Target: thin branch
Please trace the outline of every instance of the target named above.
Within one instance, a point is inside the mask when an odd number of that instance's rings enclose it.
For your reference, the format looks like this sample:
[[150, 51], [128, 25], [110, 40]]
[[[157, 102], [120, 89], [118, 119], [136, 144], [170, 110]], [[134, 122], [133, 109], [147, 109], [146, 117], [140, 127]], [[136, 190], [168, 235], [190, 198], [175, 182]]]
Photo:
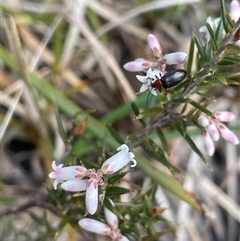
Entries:
[[[168, 122], [174, 120], [176, 116], [173, 112], [180, 104], [174, 104], [170, 102], [169, 102], [165, 104], [165, 109], [163, 113], [155, 120], [154, 120], [152, 124], [148, 125], [145, 130], [142, 134], [137, 137], [138, 141], [131, 145], [131, 147], [135, 147], [140, 145], [140, 144], [144, 139], [147, 136], [153, 131], [155, 127], [160, 126], [160, 127], [164, 125]], [[190, 79], [192, 80], [185, 88], [180, 95], [179, 98], [186, 98], [191, 95], [194, 90], [205, 78], [211, 70], [211, 64], [205, 66], [197, 73]], [[230, 43], [234, 42], [234, 38], [237, 31], [239, 30], [240, 26], [240, 17], [236, 23], [236, 27], [223, 42], [223, 44], [219, 50], [212, 57], [209, 62], [212, 63], [217, 63], [219, 59], [224, 53], [226, 50], [226, 45]]]

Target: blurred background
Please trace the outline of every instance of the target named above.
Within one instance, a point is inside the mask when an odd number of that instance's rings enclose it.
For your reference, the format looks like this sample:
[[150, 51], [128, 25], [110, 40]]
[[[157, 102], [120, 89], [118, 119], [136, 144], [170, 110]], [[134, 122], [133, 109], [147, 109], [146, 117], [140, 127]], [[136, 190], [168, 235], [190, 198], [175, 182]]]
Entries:
[[[103, 0], [32, 1], [18, 0], [1, 0], [1, 34], [0, 39], [1, 47], [1, 101], [0, 105], [1, 115], [1, 211], [11, 210], [1, 218], [1, 240], [7, 241], [38, 240], [90, 240], [90, 236], [84, 238], [69, 226], [55, 239], [55, 228], [59, 223], [59, 218], [44, 204], [48, 199], [46, 187], [49, 183], [48, 177], [53, 159], [63, 162], [68, 150], [59, 133], [59, 126], [51, 99], [51, 89], [46, 88], [41, 82], [48, 82], [55, 91], [71, 100], [84, 111], [89, 112], [96, 119], [109, 123], [122, 135], [141, 133], [142, 127], [133, 114], [129, 102], [134, 100], [140, 109], [146, 107], [147, 93], [136, 95], [141, 85], [136, 78], [136, 73], [129, 73], [122, 68], [125, 63], [140, 57], [153, 60], [146, 40], [149, 32], [157, 36], [164, 53], [180, 51], [188, 53], [191, 37], [193, 33], [205, 40], [205, 35], [199, 32], [199, 27], [203, 25], [208, 16], [220, 17], [220, 4], [218, 0], [204, 1], [197, 0], [165, 1], [123, 0], [119, 1]], [[222, 140], [216, 143], [216, 153], [209, 160], [210, 168], [206, 167], [185, 141], [174, 133], [169, 140], [172, 149], [171, 162], [186, 173], [179, 179], [189, 190], [195, 193], [206, 209], [206, 215], [194, 212], [191, 207], [159, 188], [160, 200], [169, 207], [165, 216], [178, 226], [175, 235], [167, 235], [158, 240], [201, 241], [239, 241], [239, 193], [240, 169], [239, 146], [233, 146]], [[212, 110], [230, 110], [237, 116], [232, 125], [239, 137], [239, 122], [240, 112], [239, 86], [224, 86], [220, 84], [211, 88], [211, 94], [217, 98], [211, 105]], [[70, 139], [75, 121], [67, 112], [60, 117], [66, 132]], [[99, 140], [88, 142], [83, 134], [82, 138], [94, 151], [81, 155], [93, 160], [98, 158], [97, 146], [104, 140]], [[27, 69], [42, 81], [33, 82], [27, 82]], [[198, 132], [193, 132], [196, 145], [202, 150], [202, 140]], [[143, 177], [141, 171], [135, 170], [132, 176], [134, 182], [140, 181]], [[80, 137], [85, 130], [88, 121], [82, 123], [77, 131]], [[15, 212], [12, 207], [19, 207], [25, 203], [29, 206]], [[11, 15], [13, 22], [2, 20], [5, 14]], [[72, 150], [76, 155], [80, 155], [82, 149]], [[194, 101], [199, 101], [199, 96], [193, 96]], [[8, 55], [6, 50], [12, 51], [12, 55]], [[227, 9], [231, 1], [226, 1]], [[48, 222], [44, 222], [46, 215]]]

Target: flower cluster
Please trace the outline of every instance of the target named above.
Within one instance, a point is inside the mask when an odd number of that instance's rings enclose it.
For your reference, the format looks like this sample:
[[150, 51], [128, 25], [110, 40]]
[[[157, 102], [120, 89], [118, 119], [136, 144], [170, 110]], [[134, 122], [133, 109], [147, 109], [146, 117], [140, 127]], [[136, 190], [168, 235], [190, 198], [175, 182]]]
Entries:
[[49, 174], [49, 178], [55, 179], [54, 184], [54, 189], [57, 189], [58, 184], [62, 182], [61, 186], [64, 190], [72, 192], [82, 191], [86, 191], [86, 199], [85, 201], [88, 212], [93, 215], [97, 211], [98, 205], [98, 186], [104, 186], [104, 180], [103, 176], [112, 174], [118, 171], [124, 167], [130, 162], [132, 162], [131, 167], [136, 166], [135, 156], [131, 151], [130, 153], [127, 145], [123, 144], [116, 150], [120, 151], [105, 161], [100, 169], [96, 171], [95, 169], [87, 169], [82, 166], [75, 166], [63, 167], [63, 164], [57, 165], [53, 160], [52, 166], [54, 171]]
[[[232, 21], [237, 22], [240, 16], [240, 4], [237, 0], [233, 0], [230, 4], [229, 8], [230, 14]], [[211, 17], [207, 17], [206, 22], [210, 25], [214, 32], [216, 30], [219, 23], [221, 19], [220, 17], [216, 18], [215, 19]], [[201, 32], [205, 33], [205, 34], [207, 41], [210, 41], [210, 35], [206, 26], [203, 26], [199, 28], [199, 32]], [[240, 46], [240, 41], [239, 39], [235, 44]], [[225, 32], [222, 33], [225, 34]]]
[[156, 89], [152, 88], [152, 84], [156, 81], [160, 79], [160, 77], [166, 73], [165, 69], [167, 64], [168, 65], [175, 65], [183, 63], [187, 56], [187, 54], [183, 52], [176, 52], [163, 55], [162, 50], [162, 49], [158, 40], [155, 35], [151, 34], [149, 34], [147, 40], [155, 61], [146, 60], [146, 59], [139, 58], [133, 61], [126, 63], [123, 67], [127, 70], [131, 72], [147, 71], [147, 72], [146, 76], [142, 76], [138, 75], [136, 76], [139, 81], [143, 83], [142, 87], [140, 88], [140, 92], [144, 92], [145, 90], [149, 89], [153, 95], [156, 95]]
[[214, 112], [214, 117], [212, 118], [204, 114], [201, 114], [198, 118], [198, 124], [203, 127], [203, 130], [202, 135], [204, 139], [204, 148], [207, 153], [209, 156], [213, 155], [214, 151], [215, 151], [214, 142], [219, 140], [220, 135], [227, 141], [232, 144], [236, 145], [240, 143], [236, 135], [223, 124], [219, 122], [231, 122], [235, 117], [233, 113], [232, 112], [224, 111], [216, 111], [218, 112]]
[[78, 223], [80, 227], [88, 231], [107, 236], [109, 236], [112, 240], [117, 241], [128, 241], [129, 239], [121, 234], [121, 233], [118, 227], [118, 220], [117, 216], [105, 207], [104, 206], [104, 211], [105, 215], [108, 225], [99, 221], [88, 218], [84, 218], [79, 221]]

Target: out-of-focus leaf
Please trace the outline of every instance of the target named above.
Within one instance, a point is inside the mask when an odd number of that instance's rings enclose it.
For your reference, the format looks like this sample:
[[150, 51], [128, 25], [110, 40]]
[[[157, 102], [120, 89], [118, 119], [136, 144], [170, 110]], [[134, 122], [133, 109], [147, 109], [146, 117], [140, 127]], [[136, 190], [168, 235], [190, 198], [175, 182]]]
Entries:
[[226, 46], [230, 49], [232, 49], [236, 51], [236, 54], [239, 54], [240, 52], [240, 47], [234, 44], [229, 44]]
[[67, 145], [69, 144], [69, 141], [66, 133], [62, 124], [62, 123], [58, 107], [56, 103], [54, 103], [55, 114], [56, 116], [58, 127], [59, 133], [62, 139], [66, 146]]
[[109, 186], [111, 187], [107, 187], [106, 190], [106, 196], [116, 196], [124, 194], [129, 193], [132, 191], [130, 190], [129, 189], [118, 186]]
[[160, 237], [170, 232], [174, 231], [177, 227], [177, 225], [173, 226], [169, 228], [163, 230], [165, 231], [160, 232], [157, 232], [151, 235], [149, 235], [142, 237], [142, 239], [140, 240], [145, 241], [154, 241], [158, 239]]
[[125, 143], [123, 139], [120, 135], [119, 132], [116, 131], [116, 129], [114, 129], [111, 125], [107, 124], [105, 124], [106, 127], [112, 136], [119, 144], [123, 144]]
[[142, 118], [151, 116], [158, 115], [163, 111], [163, 108], [161, 107], [152, 107], [154, 108], [150, 108], [143, 111], [137, 116], [137, 119], [141, 119]]
[[223, 38], [223, 24], [222, 20], [220, 20], [215, 33], [215, 38], [217, 43], [218, 49], [221, 45], [223, 40], [222, 36]]
[[68, 223], [69, 221], [69, 219], [67, 215], [66, 216], [62, 216], [61, 219], [61, 220], [57, 228], [56, 232], [60, 234]]
[[210, 111], [200, 104], [190, 99], [186, 99], [181, 98], [177, 99], [171, 100], [173, 103], [188, 103], [192, 105], [203, 112], [204, 113], [211, 117], [215, 117], [214, 116], [211, 111]]
[[194, 35], [193, 38], [196, 45], [199, 53], [203, 61], [206, 62], [207, 60], [207, 58], [204, 47], [201, 42], [197, 37], [198, 36]]
[[226, 14], [227, 14], [225, 2], [225, 0], [220, 0], [221, 12], [221, 18], [223, 22], [223, 26], [226, 33], [230, 32], [229, 31], [229, 25]]
[[164, 134], [161, 128], [157, 127], [156, 130], [157, 134], [159, 137], [162, 143], [164, 151], [166, 152], [169, 157], [170, 155], [170, 149], [168, 145], [168, 143]]
[[214, 75], [216, 78], [217, 79], [225, 85], [229, 85], [228, 84], [226, 80], [222, 75], [216, 72], [215, 71]]
[[210, 24], [206, 21], [205, 24], [207, 28], [208, 32], [210, 36], [213, 49], [213, 51], [219, 50], [218, 49], [217, 42], [215, 38], [215, 34]]
[[186, 133], [186, 125], [184, 120], [182, 119], [178, 119], [177, 123], [178, 123], [180, 128], [181, 128], [183, 134], [186, 135], [187, 131]]
[[[140, 112], [138, 108], [134, 102], [131, 102], [131, 106], [133, 111], [137, 117], [139, 116]], [[139, 120], [141, 124], [145, 127], [146, 127], [145, 121], [144, 120], [140, 118]]]
[[217, 64], [220, 65], [229, 65], [236, 64], [240, 64], [240, 57], [225, 57]]
[[195, 151], [204, 162], [206, 165], [207, 163], [207, 161], [201, 152], [197, 147], [194, 142], [189, 135], [185, 132], [183, 130], [181, 127], [180, 123], [176, 122], [174, 123], [176, 128], [183, 137], [188, 143], [192, 149], [194, 151]]
[[197, 201], [196, 197], [192, 193], [188, 191], [178, 182], [171, 176], [167, 174], [167, 173], [163, 171], [156, 165], [145, 157], [138, 153], [135, 153], [135, 158], [137, 161], [137, 167], [142, 170], [145, 174], [154, 180], [155, 182], [160, 184], [164, 188], [178, 197], [182, 200], [186, 201], [188, 203], [194, 208], [198, 210], [201, 210], [201, 208]]
[[181, 171], [176, 167], [169, 162], [165, 156], [163, 151], [153, 140], [149, 139], [148, 138], [148, 143], [151, 145], [143, 145], [143, 149], [152, 157], [156, 159], [156, 160], [160, 162], [164, 165], [171, 171], [173, 175], [176, 173], [181, 173]]
[[192, 71], [193, 60], [194, 54], [194, 45], [195, 47], [194, 37], [192, 36], [189, 48], [187, 62], [187, 74], [188, 76], [191, 75]]

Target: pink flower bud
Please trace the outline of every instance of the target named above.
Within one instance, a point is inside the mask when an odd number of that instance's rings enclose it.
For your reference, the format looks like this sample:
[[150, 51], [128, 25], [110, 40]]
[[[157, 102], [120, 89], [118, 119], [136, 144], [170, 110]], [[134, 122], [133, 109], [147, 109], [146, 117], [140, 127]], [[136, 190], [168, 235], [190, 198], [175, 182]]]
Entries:
[[204, 131], [202, 134], [203, 136], [204, 144], [204, 148], [206, 152], [209, 156], [212, 156], [215, 150], [215, 148], [214, 143], [212, 139], [208, 133], [209, 132]]
[[134, 163], [130, 166], [132, 167], [136, 165], [136, 162], [134, 158], [135, 157], [133, 153], [132, 152], [128, 152], [129, 150], [128, 146], [126, 144], [122, 144], [117, 150], [120, 151], [108, 159], [104, 162], [101, 168], [102, 173], [105, 174], [110, 174], [114, 173], [118, 171], [128, 164], [129, 162], [133, 162]]
[[153, 65], [151, 61], [143, 59], [140, 59], [133, 61], [127, 63], [122, 67], [128, 71], [133, 72], [143, 71], [148, 69]]
[[237, 0], [233, 0], [230, 4], [229, 9], [230, 9], [230, 13], [231, 17], [234, 22], [238, 22], [237, 21], [240, 16], [240, 4]]
[[[112, 229], [116, 229], [118, 226], [118, 219], [116, 215], [108, 209], [105, 207], [104, 206], [104, 211], [106, 219], [108, 224]], [[110, 200], [112, 204], [114, 203]]]
[[207, 126], [207, 130], [209, 133], [211, 137], [214, 141], [217, 141], [219, 138], [220, 137], [219, 132], [217, 128], [213, 122], [211, 121], [209, 121], [209, 125]]
[[198, 124], [203, 127], [206, 127], [209, 123], [209, 119], [204, 115], [200, 115], [198, 118]]
[[87, 180], [85, 180], [79, 179], [81, 180], [71, 180], [65, 181], [65, 182], [61, 184], [61, 186], [64, 190], [72, 192], [83, 191], [85, 191], [86, 190]]
[[215, 116], [219, 121], [228, 122], [232, 121], [235, 117], [235, 116], [232, 112], [226, 111], [218, 111], [214, 113]]
[[236, 145], [239, 144], [239, 140], [236, 135], [223, 124], [221, 123], [219, 123], [218, 126], [218, 128], [222, 137], [227, 141], [232, 144]]
[[162, 55], [162, 50], [160, 46], [159, 42], [155, 35], [151, 34], [149, 34], [147, 39], [148, 41], [148, 43], [155, 59], [159, 59]]
[[109, 226], [103, 223], [96, 220], [91, 219], [87, 218], [84, 218], [78, 222], [79, 226], [84, 229], [91, 232], [98, 233], [96, 234], [109, 235], [111, 232], [111, 230]]
[[98, 184], [97, 179], [90, 179], [87, 181], [86, 196], [86, 207], [89, 213], [92, 215], [97, 211], [98, 205]]
[[184, 62], [187, 56], [187, 54], [183, 52], [174, 52], [176, 53], [165, 54], [163, 57], [163, 62], [167, 64], [167, 65], [180, 64]]

